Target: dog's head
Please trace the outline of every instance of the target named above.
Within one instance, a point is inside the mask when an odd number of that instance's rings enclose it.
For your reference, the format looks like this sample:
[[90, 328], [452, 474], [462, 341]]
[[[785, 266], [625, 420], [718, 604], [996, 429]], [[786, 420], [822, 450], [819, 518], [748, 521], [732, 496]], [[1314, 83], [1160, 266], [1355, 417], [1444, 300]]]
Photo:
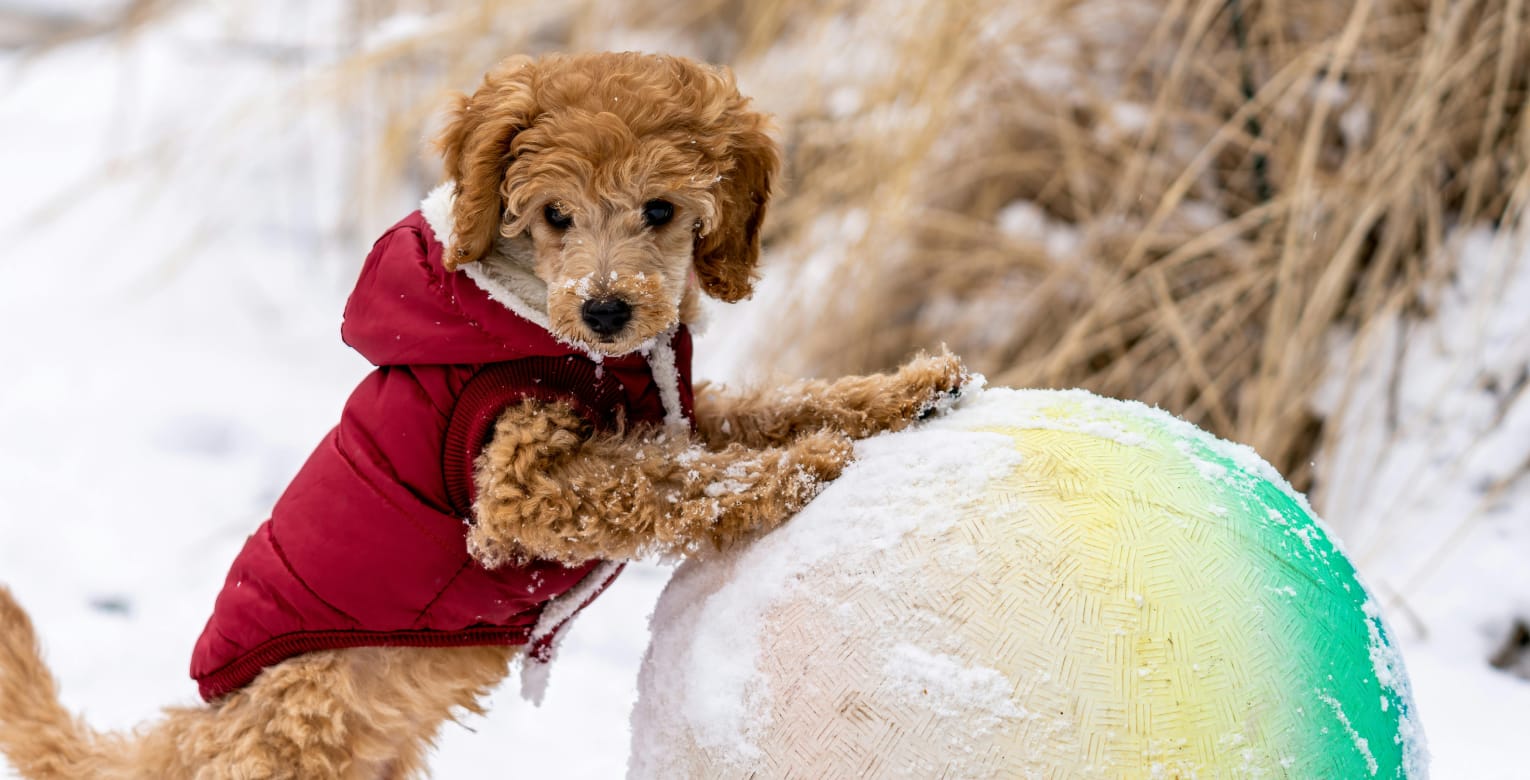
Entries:
[[488, 73], [474, 95], [458, 95], [438, 142], [448, 176], [458, 187], [452, 215], [454, 235], [445, 260], [450, 269], [491, 258], [507, 241], [517, 243], [547, 287], [546, 311], [554, 334], [612, 356], [632, 351], [676, 323], [683, 305], [694, 305], [695, 288], [729, 303], [750, 295], [758, 258], [760, 229], [779, 160], [776, 146], [765, 132], [767, 117], [750, 109], [729, 72], [676, 57], [604, 53], [509, 59]]

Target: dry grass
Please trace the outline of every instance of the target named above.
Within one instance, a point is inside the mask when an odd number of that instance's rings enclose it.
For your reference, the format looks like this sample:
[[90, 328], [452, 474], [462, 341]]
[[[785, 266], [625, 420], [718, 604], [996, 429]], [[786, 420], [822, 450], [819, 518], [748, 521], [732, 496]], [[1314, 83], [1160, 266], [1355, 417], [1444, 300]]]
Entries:
[[[1216, 0], [1104, 15], [1097, 4], [1066, 4], [1004, 24], [1002, 4], [932, 5], [922, 27], [932, 38], [905, 42], [903, 71], [885, 94], [921, 104], [893, 140], [877, 130], [876, 105], [801, 134], [793, 156], [800, 179], [782, 241], [813, 241], [806, 215], [852, 206], [866, 210], [864, 237], [840, 267], [831, 298], [811, 299], [802, 319], [807, 368], [827, 373], [887, 367], [912, 349], [946, 342], [999, 383], [1028, 386], [1076, 386], [1156, 403], [1252, 445], [1303, 483], [1320, 428], [1306, 402], [1330, 358], [1329, 330], [1338, 322], [1361, 328], [1377, 310], [1415, 305], [1420, 286], [1447, 269], [1427, 267], [1446, 230], [1455, 224], [1512, 218], [1523, 210], [1530, 134], [1524, 105], [1530, 50], [1524, 3], [1232, 3]], [[1000, 210], [1017, 201], [1035, 205], [1015, 229], [1000, 230]], [[985, 35], [1012, 48], [969, 45]]]
[[793, 292], [796, 314], [760, 340], [782, 371], [828, 375], [889, 367], [916, 349], [947, 343], [996, 383], [1025, 386], [1078, 386], [1158, 404], [1256, 448], [1302, 483], [1322, 430], [1307, 401], [1329, 362], [1334, 325], [1361, 330], [1376, 312], [1420, 306], [1422, 287], [1450, 269], [1429, 265], [1447, 230], [1461, 223], [1516, 220], [1530, 197], [1530, 17], [1526, 0], [1285, 0], [1035, 0], [901, 0], [895, 4], [829, 0], [707, 0], [681, 5], [649, 0], [410, 2], [358, 0], [353, 17], [357, 42], [401, 10], [425, 15], [423, 26], [359, 48], [316, 84], [315, 99], [350, 101], [365, 110], [357, 170], [361, 212], [393, 207], [380, 193], [424, 189], [438, 172], [421, 150], [442, 89], [468, 87], [489, 64], [510, 53], [593, 48], [661, 48], [733, 64], [747, 89], [780, 118], [790, 177], [768, 235], [773, 270], [813, 282]]

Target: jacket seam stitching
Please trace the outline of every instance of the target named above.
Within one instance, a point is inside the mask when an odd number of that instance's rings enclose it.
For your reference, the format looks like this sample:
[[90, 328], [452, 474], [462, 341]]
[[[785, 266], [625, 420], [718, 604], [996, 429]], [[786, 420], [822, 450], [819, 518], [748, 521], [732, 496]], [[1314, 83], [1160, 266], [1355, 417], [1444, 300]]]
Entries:
[[465, 571], [475, 563], [474, 559], [468, 557], [437, 593], [432, 598], [420, 611], [411, 625], [418, 628], [420, 623], [429, 612]]
[[339, 608], [318, 594], [292, 566], [276, 536], [274, 523], [268, 530], [271, 545], [274, 552], [284, 568], [293, 578], [308, 594], [352, 623], [359, 626], [363, 623], [346, 611]]

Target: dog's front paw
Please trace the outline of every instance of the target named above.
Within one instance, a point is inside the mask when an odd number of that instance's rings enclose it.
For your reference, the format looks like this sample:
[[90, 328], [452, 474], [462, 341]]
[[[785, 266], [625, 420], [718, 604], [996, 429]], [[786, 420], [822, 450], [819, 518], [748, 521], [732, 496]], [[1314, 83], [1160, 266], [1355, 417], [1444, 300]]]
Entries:
[[756, 457], [736, 462], [720, 473], [706, 489], [709, 496], [723, 499], [723, 506], [746, 505], [773, 507], [777, 515], [771, 525], [798, 510], [813, 498], [830, 482], [839, 477], [853, 458], [853, 441], [841, 432], [822, 430], [800, 436], [785, 446], [764, 451]]
[[895, 388], [897, 425], [893, 429], [904, 427], [908, 422], [925, 419], [942, 414], [950, 409], [972, 383], [973, 375], [966, 368], [959, 357], [944, 349], [937, 355], [919, 355], [902, 366], [892, 377]]
[[838, 478], [853, 459], [853, 444], [850, 438], [842, 434], [828, 431], [820, 431], [800, 437], [787, 449], [783, 469], [787, 482], [786, 496], [793, 512], [805, 505], [820, 493], [828, 483]]
[[738, 540], [780, 525], [800, 510], [841, 474], [853, 458], [853, 443], [847, 435], [829, 431], [819, 431], [801, 436], [785, 446], [760, 452], [757, 456], [738, 460], [713, 476], [705, 491], [712, 507], [709, 525], [714, 546], [721, 549]]

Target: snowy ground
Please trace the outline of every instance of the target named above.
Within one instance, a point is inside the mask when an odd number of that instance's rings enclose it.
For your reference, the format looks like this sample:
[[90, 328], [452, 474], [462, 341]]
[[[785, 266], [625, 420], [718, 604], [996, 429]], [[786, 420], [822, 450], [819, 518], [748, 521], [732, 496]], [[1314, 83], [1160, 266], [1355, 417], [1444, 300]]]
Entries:
[[[194, 701], [188, 656], [230, 559], [337, 413], [347, 393], [369, 367], [338, 341], [339, 312], [357, 264], [374, 235], [410, 207], [407, 193], [372, 195], [397, 202], [397, 214], [359, 217], [344, 204], [351, 135], [338, 131], [333, 108], [279, 97], [304, 68], [220, 50], [229, 18], [192, 14], [126, 41], [85, 42], [31, 59], [0, 52], [1, 216], [0, 361], [9, 374], [0, 387], [0, 575], [35, 616], [68, 703], [100, 727], [130, 727], [165, 705]], [[1488, 668], [1481, 659], [1498, 626], [1530, 611], [1530, 500], [1522, 475], [1496, 487], [1494, 465], [1525, 457], [1523, 426], [1530, 403], [1513, 375], [1485, 401], [1479, 374], [1530, 363], [1523, 334], [1494, 340], [1514, 299], [1504, 294], [1462, 303], [1463, 322], [1485, 323], [1481, 345], [1440, 340], [1461, 328], [1409, 325], [1412, 343], [1443, 345], [1435, 359], [1398, 368], [1420, 378], [1463, 375], [1409, 401], [1410, 424], [1377, 441], [1356, 432], [1357, 451], [1333, 460], [1378, 464], [1352, 480], [1357, 492], [1331, 496], [1330, 522], [1354, 535], [1363, 571], [1417, 621], [1394, 613], [1394, 626], [1427, 625], [1432, 631], [1403, 630], [1421, 712], [1441, 777], [1522, 778], [1529, 763], [1530, 685]], [[647, 641], [646, 619], [668, 569], [634, 567], [580, 619], [564, 646], [542, 710], [519, 702], [512, 682], [496, 697], [490, 717], [447, 729], [435, 766], [439, 777], [483, 776], [513, 758], [517, 773], [581, 777], [622, 776], [638, 663]], [[285, 16], [242, 19], [242, 33], [301, 30], [321, 12], [278, 2]], [[1472, 461], [1475, 444], [1452, 442], [1448, 458], [1417, 458], [1417, 447], [1465, 425], [1493, 449]], [[1512, 290], [1530, 262], [1520, 256], [1469, 288]], [[1399, 497], [1397, 486], [1421, 484], [1420, 473], [1452, 489]], [[712, 349], [742, 336], [724, 317], [713, 326]], [[702, 374], [730, 364], [700, 346]], [[1390, 431], [1354, 416], [1357, 431]], [[1377, 517], [1386, 534], [1351, 517]], [[1522, 431], [1517, 439], [1489, 435], [1498, 429]]]

